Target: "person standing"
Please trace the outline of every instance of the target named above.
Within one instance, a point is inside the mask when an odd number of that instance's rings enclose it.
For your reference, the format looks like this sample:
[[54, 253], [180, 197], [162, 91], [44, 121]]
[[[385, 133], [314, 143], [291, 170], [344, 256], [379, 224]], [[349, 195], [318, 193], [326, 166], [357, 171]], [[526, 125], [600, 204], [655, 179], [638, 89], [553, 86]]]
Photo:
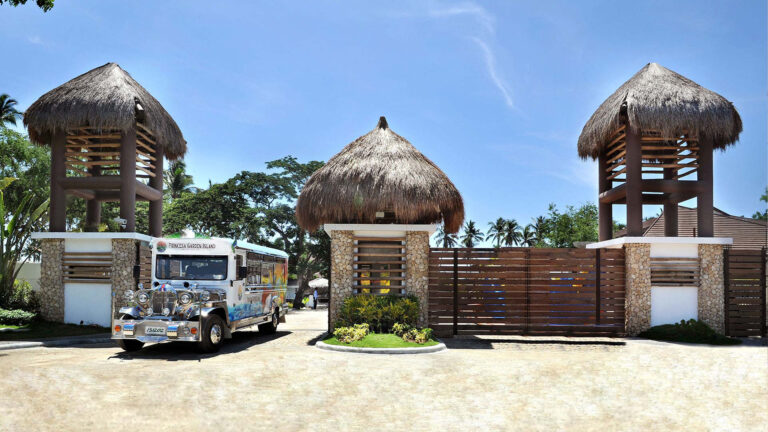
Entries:
[[318, 297], [318, 292], [317, 288], [315, 288], [313, 294], [313, 309], [317, 309]]

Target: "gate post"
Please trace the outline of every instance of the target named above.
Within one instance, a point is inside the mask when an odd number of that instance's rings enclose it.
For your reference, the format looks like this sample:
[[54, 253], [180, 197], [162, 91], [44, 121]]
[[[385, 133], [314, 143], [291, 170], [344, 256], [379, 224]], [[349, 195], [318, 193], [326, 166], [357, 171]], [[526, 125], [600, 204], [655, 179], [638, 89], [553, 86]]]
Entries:
[[723, 334], [730, 335], [730, 322], [729, 303], [730, 281], [729, 269], [730, 255], [730, 247], [725, 247], [723, 250], [723, 264], [724, 294], [724, 330]]
[[766, 258], [768, 258], [766, 255], [766, 246], [761, 249], [761, 266], [760, 285], [761, 307], [761, 333], [762, 337], [768, 336], [768, 323], [766, 323], [766, 309], [767, 305], [766, 298]]
[[458, 249], [454, 249], [453, 266], [453, 336], [457, 335], [458, 325]]
[[596, 325], [600, 325], [601, 305], [601, 266], [600, 249], [595, 249], [595, 278], [596, 276], [595, 285], [595, 294], [596, 298], [595, 302], [596, 308]]
[[525, 264], [525, 325], [524, 332], [527, 333], [530, 331], [530, 306], [531, 302], [530, 295], [530, 249], [526, 247], [524, 256]]

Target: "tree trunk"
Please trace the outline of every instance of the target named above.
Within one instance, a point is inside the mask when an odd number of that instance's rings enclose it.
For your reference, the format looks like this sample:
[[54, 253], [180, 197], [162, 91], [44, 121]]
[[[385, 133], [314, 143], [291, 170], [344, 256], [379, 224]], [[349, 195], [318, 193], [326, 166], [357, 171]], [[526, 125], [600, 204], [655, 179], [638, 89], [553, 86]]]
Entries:
[[303, 299], [304, 293], [309, 291], [309, 278], [302, 274], [298, 274], [298, 284], [293, 304], [293, 309], [301, 309], [303, 306]]

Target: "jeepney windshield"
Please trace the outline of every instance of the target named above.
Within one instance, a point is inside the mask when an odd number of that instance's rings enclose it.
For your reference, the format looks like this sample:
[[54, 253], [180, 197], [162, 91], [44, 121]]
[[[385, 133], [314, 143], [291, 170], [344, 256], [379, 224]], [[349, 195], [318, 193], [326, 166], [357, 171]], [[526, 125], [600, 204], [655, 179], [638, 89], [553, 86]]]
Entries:
[[160, 279], [189, 280], [223, 280], [227, 278], [228, 256], [193, 256], [171, 255], [157, 255], [156, 262], [156, 278]]

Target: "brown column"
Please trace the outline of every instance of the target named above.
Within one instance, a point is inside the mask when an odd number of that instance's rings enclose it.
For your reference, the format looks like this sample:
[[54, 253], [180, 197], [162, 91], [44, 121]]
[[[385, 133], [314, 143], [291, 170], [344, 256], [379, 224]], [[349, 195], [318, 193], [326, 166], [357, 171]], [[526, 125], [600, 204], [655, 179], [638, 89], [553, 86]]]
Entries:
[[640, 135], [633, 131], [628, 123], [626, 129], [626, 189], [627, 193], [626, 197], [627, 217], [627, 236], [642, 236], [642, 153]]
[[135, 226], [136, 181], [136, 132], [135, 127], [122, 133], [120, 152], [120, 174], [121, 178], [120, 201], [120, 218], [125, 219], [127, 222], [123, 231], [128, 232], [135, 232]]
[[697, 198], [697, 207], [698, 237], [714, 237], [713, 216], [713, 149], [711, 141], [707, 139], [700, 139], [699, 144], [699, 165], [697, 173], [699, 183], [702, 189]]
[[66, 177], [65, 155], [66, 149], [66, 139], [65, 132], [54, 133], [51, 144], [51, 167], [50, 190], [50, 204], [49, 223], [51, 232], [62, 232], [66, 231], [66, 197], [64, 189], [60, 182]]
[[[162, 212], [163, 200], [161, 199], [149, 202], [149, 235], [155, 237], [162, 237]], [[150, 177], [149, 182], [149, 186], [161, 192], [163, 191], [163, 171], [164, 151], [162, 147], [157, 146], [155, 154], [156, 160], [154, 163], [155, 167], [154, 171], [155, 177]]]
[[[86, 200], [86, 216], [85, 231], [92, 232], [98, 231], [98, 227], [101, 222], [101, 202], [94, 198], [95, 199]], [[88, 170], [92, 177], [99, 176], [101, 175], [101, 169], [97, 166], [92, 166]], [[100, 160], [100, 157], [94, 157], [94, 160]]]
[[[664, 219], [664, 228], [665, 236], [670, 237], [678, 237], [678, 207], [677, 203], [665, 202], [663, 207]], [[674, 180], [676, 173], [676, 169], [672, 168], [664, 168], [664, 179]]]
[[[599, 213], [599, 241], [611, 240], [613, 235], [612, 203], [603, 203], [598, 201]], [[612, 181], [607, 179], [608, 175], [606, 172], [607, 166], [607, 157], [604, 150], [602, 150], [598, 159], [598, 172], [599, 194], [607, 191], [612, 188]]]

